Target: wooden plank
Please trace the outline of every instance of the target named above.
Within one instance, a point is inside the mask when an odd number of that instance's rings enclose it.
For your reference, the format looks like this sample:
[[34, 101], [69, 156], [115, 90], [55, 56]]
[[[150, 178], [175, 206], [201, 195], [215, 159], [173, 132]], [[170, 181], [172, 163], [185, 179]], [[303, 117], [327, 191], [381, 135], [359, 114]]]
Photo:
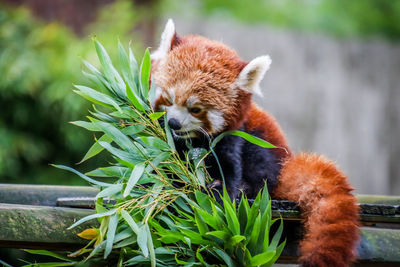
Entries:
[[97, 188], [86, 186], [70, 186], [48, 185], [38, 185], [16, 184], [0, 184], [0, 203], [9, 203], [31, 205], [56, 206], [57, 199], [60, 197], [95, 197], [98, 192]]
[[[35, 248], [57, 250], [68, 250], [81, 247], [88, 242], [76, 236], [77, 233], [87, 228], [94, 226], [98, 227], [98, 220], [92, 220], [71, 230], [67, 230], [67, 227], [77, 220], [83, 217], [93, 213], [93, 211], [88, 209], [83, 209], [59, 207], [38, 206], [7, 204], [0, 204], [0, 246], [6, 247], [25, 248]], [[398, 249], [400, 246], [400, 230], [363, 227], [361, 231], [362, 237], [361, 242], [358, 248], [360, 261], [377, 262], [400, 262], [400, 254]], [[297, 259], [297, 239], [290, 239], [279, 262], [287, 262], [294, 263]]]
[[[400, 223], [400, 211], [396, 205], [380, 204], [367, 204], [361, 203], [360, 206], [361, 210], [360, 213], [362, 222], [369, 223]], [[273, 199], [271, 205], [274, 218], [282, 216], [286, 220], [301, 220], [301, 212], [299, 208], [295, 202], [288, 201], [284, 200], [279, 201]], [[57, 206], [67, 207], [84, 208], [94, 208], [94, 204], [95, 198], [87, 197], [80, 197], [76, 198], [72, 197], [68, 197], [66, 198], [59, 198], [57, 201]], [[106, 203], [111, 204], [114, 202], [111, 200], [107, 200]]]
[[88, 242], [80, 238], [76, 234], [96, 224], [96, 220], [85, 223], [71, 230], [67, 230], [68, 227], [81, 218], [90, 214], [94, 213], [94, 210], [57, 207], [10, 204], [0, 204], [0, 246], [5, 247], [30, 248], [57, 249], [67, 249], [79, 247]]

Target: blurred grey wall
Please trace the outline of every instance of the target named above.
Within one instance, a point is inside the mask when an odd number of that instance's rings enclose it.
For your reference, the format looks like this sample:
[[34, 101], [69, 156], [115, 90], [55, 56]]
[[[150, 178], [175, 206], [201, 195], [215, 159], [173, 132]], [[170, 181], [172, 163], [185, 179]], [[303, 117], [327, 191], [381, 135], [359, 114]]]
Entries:
[[[331, 37], [271, 28], [264, 25], [244, 25], [230, 20], [214, 18], [184, 18], [176, 14], [170, 16], [174, 19], [178, 34], [196, 33], [223, 42], [232, 47], [246, 60], [265, 54], [269, 54], [273, 62], [262, 84], [264, 98], [254, 97], [255, 101], [277, 118], [285, 132], [294, 151], [310, 151], [323, 154], [336, 161], [340, 167], [348, 176], [357, 193], [390, 194], [400, 194], [400, 92], [400, 46], [377, 40], [338, 40]], [[165, 19], [159, 26], [160, 32], [164, 26]]]

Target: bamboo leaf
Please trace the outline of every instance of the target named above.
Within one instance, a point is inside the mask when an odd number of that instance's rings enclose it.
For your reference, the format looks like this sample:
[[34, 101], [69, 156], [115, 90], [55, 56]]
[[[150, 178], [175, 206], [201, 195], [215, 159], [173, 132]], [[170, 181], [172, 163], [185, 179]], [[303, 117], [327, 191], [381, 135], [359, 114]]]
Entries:
[[82, 178], [90, 183], [100, 186], [107, 187], [112, 185], [112, 184], [101, 182], [93, 179], [79, 172], [72, 168], [66, 166], [60, 165], [53, 165], [53, 164], [51, 165], [57, 168], [66, 170], [72, 172], [76, 174]]
[[145, 224], [147, 235], [147, 245], [149, 252], [151, 264], [151, 267], [155, 267], [156, 265], [156, 258], [155, 251], [151, 234], [148, 224]]
[[97, 218], [109, 216], [113, 215], [117, 210], [115, 209], [113, 209], [103, 213], [98, 213], [86, 216], [87, 217], [82, 218], [73, 224], [69, 227], [67, 228], [70, 229], [71, 229], [87, 221]]
[[[91, 147], [90, 147], [88, 151], [79, 163], [76, 164], [80, 164], [89, 159], [95, 156], [105, 149], [96, 141]], [[97, 140], [110, 143], [112, 141], [111, 137], [107, 136], [108, 135], [104, 135]]]
[[269, 267], [274, 265], [273, 264], [278, 260], [278, 259], [282, 252], [286, 244], [286, 240], [284, 240], [278, 247], [275, 251], [275, 255], [273, 257], [265, 266]]
[[111, 124], [106, 122], [96, 121], [92, 121], [92, 123], [100, 129], [106, 134], [116, 143], [123, 149], [129, 151], [133, 152], [138, 150], [133, 144], [132, 140], [131, 140], [124, 134], [121, 131]]
[[196, 211], [195, 209], [195, 219], [198, 230], [201, 235], [203, 235], [209, 231], [208, 227], [207, 226], [207, 225], [203, 219]]
[[128, 196], [133, 188], [142, 176], [144, 172], [146, 165], [142, 163], [143, 164], [140, 164], [136, 165], [132, 171], [131, 175], [129, 179], [125, 189], [123, 195], [124, 198]]
[[138, 236], [137, 237], [137, 241], [140, 248], [142, 252], [144, 257], [146, 258], [150, 255], [149, 254], [147, 243], [147, 232], [146, 227], [144, 224], [143, 226], [139, 228]]
[[111, 252], [114, 241], [116, 229], [118, 225], [118, 222], [119, 218], [118, 213], [114, 213], [111, 217], [109, 222], [107, 234], [106, 245], [104, 255], [104, 259], [106, 259]]
[[101, 131], [101, 129], [100, 129], [93, 124], [92, 122], [80, 121], [74, 121], [69, 123], [86, 129], [90, 131]]
[[149, 49], [146, 49], [141, 65], [140, 70], [140, 86], [142, 95], [147, 99], [149, 91], [150, 70], [150, 67], [151, 63]]
[[268, 251], [263, 253], [262, 253], [252, 257], [251, 261], [250, 259], [251, 266], [259, 266], [267, 263], [274, 257], [275, 253], [275, 251]]
[[255, 136], [249, 134], [245, 132], [241, 131], [233, 130], [235, 131], [228, 131], [221, 134], [216, 137], [213, 141], [211, 145], [212, 148], [214, 148], [219, 141], [223, 139], [222, 138], [228, 135], [232, 135], [239, 136], [252, 143], [265, 148], [279, 148], [272, 144], [262, 139]]
[[131, 72], [132, 72], [134, 76], [134, 80], [137, 85], [139, 83], [138, 68], [137, 62], [134, 55], [132, 50], [130, 46], [129, 48], [129, 60]]
[[31, 254], [39, 255], [43, 255], [52, 257], [58, 259], [67, 261], [71, 261], [71, 259], [67, 257], [61, 255], [57, 253], [45, 250], [39, 250], [25, 249], [23, 250]]
[[149, 118], [153, 120], [157, 120], [162, 117], [165, 113], [166, 112], [153, 112], [155, 113], [151, 113], [149, 116]]
[[138, 226], [131, 216], [130, 215], [126, 210], [122, 209], [121, 211], [121, 215], [123, 218], [128, 224], [136, 235], [138, 235], [140, 230]]
[[100, 198], [109, 197], [117, 193], [121, 192], [123, 185], [121, 184], [115, 184], [113, 185], [112, 185], [99, 192], [96, 197], [96, 198]]
[[230, 200], [228, 202], [224, 197], [223, 199], [225, 212], [225, 216], [228, 224], [228, 228], [229, 228], [233, 235], [240, 235], [240, 226], [239, 221], [237, 217], [236, 213]]
[[233, 267], [235, 266], [234, 262], [228, 254], [222, 250], [217, 248], [212, 248], [213, 251], [226, 263], [228, 267]]
[[102, 105], [108, 107], [113, 107], [122, 113], [121, 109], [117, 103], [110, 97], [104, 94], [86, 86], [79, 85], [75, 85], [73, 86], [79, 90], [75, 90], [73, 91], [85, 98], [94, 103]]
[[206, 235], [211, 235], [216, 237], [224, 241], [224, 242], [228, 242], [232, 235], [229, 233], [225, 231], [219, 230], [217, 231], [215, 231], [207, 232]]

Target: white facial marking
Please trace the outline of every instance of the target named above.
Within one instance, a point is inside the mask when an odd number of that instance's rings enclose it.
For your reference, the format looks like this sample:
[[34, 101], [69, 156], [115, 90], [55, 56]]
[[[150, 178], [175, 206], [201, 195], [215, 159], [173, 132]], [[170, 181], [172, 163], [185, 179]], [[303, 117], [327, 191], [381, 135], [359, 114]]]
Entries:
[[248, 63], [245, 67], [240, 73], [236, 82], [236, 85], [244, 90], [254, 93], [258, 94], [258, 95], [262, 96], [262, 94], [259, 85], [264, 76], [266, 72], [269, 68], [271, 63], [271, 58], [267, 55], [261, 56], [254, 59]]
[[159, 48], [154, 52], [150, 55], [152, 60], [156, 60], [163, 59], [167, 54], [170, 51], [171, 47], [172, 40], [175, 34], [175, 27], [174, 23], [172, 19], [169, 19], [161, 36], [161, 40]]
[[169, 120], [173, 118], [179, 121], [182, 126], [182, 129], [181, 129], [176, 132], [188, 132], [192, 131], [197, 130], [201, 127], [202, 123], [200, 120], [191, 115], [188, 111], [186, 107], [179, 106], [175, 104], [174, 105], [165, 107], [166, 112], [167, 116], [167, 120]]
[[195, 96], [190, 96], [186, 101], [186, 105], [189, 107], [191, 107], [195, 104], [199, 102], [198, 98]]
[[225, 120], [223, 117], [223, 113], [217, 110], [210, 110], [207, 112], [208, 120], [210, 121], [212, 128], [213, 133], [216, 133], [223, 130], [225, 122]]
[[170, 99], [169, 99], [171, 102], [172, 104], [175, 100], [175, 92], [173, 88], [169, 88], [168, 90], [169, 96]]
[[158, 99], [159, 99], [163, 92], [161, 88], [160, 87], [156, 87], [155, 96], [151, 104], [151, 105], [154, 109], [155, 104], [157, 100]]

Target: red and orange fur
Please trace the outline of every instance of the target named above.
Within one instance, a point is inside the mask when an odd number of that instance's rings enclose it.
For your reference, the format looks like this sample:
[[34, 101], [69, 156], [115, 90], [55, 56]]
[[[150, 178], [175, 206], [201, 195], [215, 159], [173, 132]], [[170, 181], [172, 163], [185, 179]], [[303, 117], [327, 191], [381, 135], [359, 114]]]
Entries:
[[[234, 130], [244, 126], [246, 133], [255, 131], [264, 139], [283, 149], [275, 149], [273, 152], [280, 161], [281, 169], [277, 186], [271, 194], [273, 198], [296, 201], [302, 210], [305, 228], [305, 234], [300, 246], [301, 255], [300, 262], [303, 266], [341, 266], [348, 266], [356, 259], [355, 246], [359, 238], [359, 212], [356, 198], [351, 194], [352, 189], [343, 173], [330, 161], [321, 156], [306, 153], [294, 154], [290, 151], [284, 134], [274, 118], [269, 114], [262, 110], [251, 100], [252, 92], [234, 87], [235, 83], [246, 65], [235, 52], [221, 43], [197, 36], [190, 36], [178, 37], [175, 32], [170, 41], [166, 33], [162, 38], [170, 42], [170, 46], [159, 50], [165, 49], [165, 58], [160, 59], [160, 52], [154, 56], [152, 74], [157, 85], [162, 88], [174, 88], [175, 102], [183, 106], [191, 95], [199, 99], [204, 107], [218, 109], [223, 115], [224, 123], [223, 130]], [[207, 130], [211, 132], [213, 126], [207, 121], [206, 110], [192, 116], [202, 121]], [[156, 107], [170, 104], [164, 95], [159, 97], [155, 104]], [[254, 72], [248, 72], [249, 82], [253, 78]]]

